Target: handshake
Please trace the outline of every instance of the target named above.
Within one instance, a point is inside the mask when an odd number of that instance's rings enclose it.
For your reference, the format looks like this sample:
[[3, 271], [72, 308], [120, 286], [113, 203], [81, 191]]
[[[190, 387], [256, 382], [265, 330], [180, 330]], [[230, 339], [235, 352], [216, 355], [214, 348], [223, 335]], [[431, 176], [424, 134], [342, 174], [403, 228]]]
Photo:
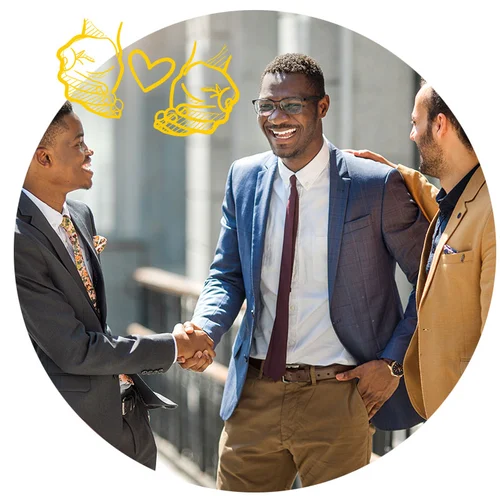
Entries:
[[177, 346], [177, 361], [181, 367], [192, 371], [203, 372], [213, 361], [213, 359], [216, 355], [214, 349], [214, 342], [206, 333], [191, 322], [186, 322], [183, 324], [176, 324], [172, 334], [175, 339]]

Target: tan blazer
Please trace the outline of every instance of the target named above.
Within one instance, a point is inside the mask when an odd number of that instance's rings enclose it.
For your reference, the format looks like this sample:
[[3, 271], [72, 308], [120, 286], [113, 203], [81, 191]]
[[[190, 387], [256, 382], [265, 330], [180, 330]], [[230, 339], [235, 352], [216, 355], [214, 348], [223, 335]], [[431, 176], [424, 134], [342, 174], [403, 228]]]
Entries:
[[[424, 176], [415, 170], [399, 165], [398, 169], [403, 176], [410, 192], [424, 213], [432, 221], [426, 236], [421, 261], [416, 293], [418, 319], [417, 328], [404, 359], [404, 379], [413, 406], [422, 417], [429, 418], [449, 394], [464, 371], [475, 349], [484, 326], [491, 299], [494, 279], [496, 252], [495, 233], [492, 207], [483, 172], [480, 168], [475, 172], [458, 201], [437, 247], [428, 276], [425, 269], [431, 247], [438, 206], [434, 199], [438, 190], [428, 182]], [[458, 252], [446, 255], [443, 250], [445, 243]]]

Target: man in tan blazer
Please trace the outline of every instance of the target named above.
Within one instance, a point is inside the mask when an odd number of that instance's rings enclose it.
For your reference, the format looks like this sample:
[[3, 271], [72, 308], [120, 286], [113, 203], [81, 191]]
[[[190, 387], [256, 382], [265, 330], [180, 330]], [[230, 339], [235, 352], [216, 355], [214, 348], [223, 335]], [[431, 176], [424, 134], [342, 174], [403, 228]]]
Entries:
[[[426, 238], [422, 255], [416, 293], [418, 320], [417, 328], [404, 358], [404, 378], [412, 404], [419, 414], [426, 419], [432, 415], [450, 393], [463, 373], [476, 347], [483, 330], [491, 299], [494, 279], [496, 251], [493, 211], [484, 175], [472, 146], [456, 118], [433, 88], [424, 82], [415, 99], [410, 139], [415, 141], [420, 153], [420, 172], [400, 165], [394, 165], [381, 156], [367, 151], [352, 152], [357, 156], [373, 159], [397, 167], [404, 178], [410, 193], [431, 222]], [[442, 189], [438, 191], [422, 173], [439, 179]]]

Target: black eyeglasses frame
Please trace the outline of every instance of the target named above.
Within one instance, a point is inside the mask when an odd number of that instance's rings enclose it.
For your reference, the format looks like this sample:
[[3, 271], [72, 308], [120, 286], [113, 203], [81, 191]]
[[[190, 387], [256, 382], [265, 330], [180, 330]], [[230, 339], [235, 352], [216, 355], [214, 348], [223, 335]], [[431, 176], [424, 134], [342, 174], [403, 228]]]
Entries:
[[[286, 97], [279, 100], [275, 100], [267, 98], [261, 98], [255, 99], [251, 101], [255, 111], [258, 116], [269, 116], [279, 107], [284, 113], [289, 114], [300, 114], [302, 111], [303, 105], [297, 113], [291, 113], [286, 111], [283, 107], [282, 102], [292, 100], [298, 100], [302, 102], [313, 101], [318, 101], [324, 98], [326, 94], [319, 96], [310, 96], [302, 97], [296, 96]], [[257, 103], [260, 101], [268, 101], [272, 102], [274, 106], [272, 110], [265, 114], [259, 113], [257, 107]]]

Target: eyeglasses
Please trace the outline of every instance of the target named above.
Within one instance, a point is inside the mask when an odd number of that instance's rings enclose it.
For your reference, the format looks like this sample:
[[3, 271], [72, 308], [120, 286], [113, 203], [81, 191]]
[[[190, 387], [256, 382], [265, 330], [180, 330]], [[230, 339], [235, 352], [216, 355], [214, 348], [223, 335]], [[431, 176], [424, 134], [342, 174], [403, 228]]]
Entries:
[[252, 103], [256, 112], [260, 116], [270, 116], [275, 110], [279, 106], [280, 109], [287, 114], [293, 115], [301, 113], [305, 101], [315, 101], [322, 99], [324, 95], [320, 96], [296, 97], [289, 97], [276, 101], [269, 99], [258, 99], [252, 100]]

